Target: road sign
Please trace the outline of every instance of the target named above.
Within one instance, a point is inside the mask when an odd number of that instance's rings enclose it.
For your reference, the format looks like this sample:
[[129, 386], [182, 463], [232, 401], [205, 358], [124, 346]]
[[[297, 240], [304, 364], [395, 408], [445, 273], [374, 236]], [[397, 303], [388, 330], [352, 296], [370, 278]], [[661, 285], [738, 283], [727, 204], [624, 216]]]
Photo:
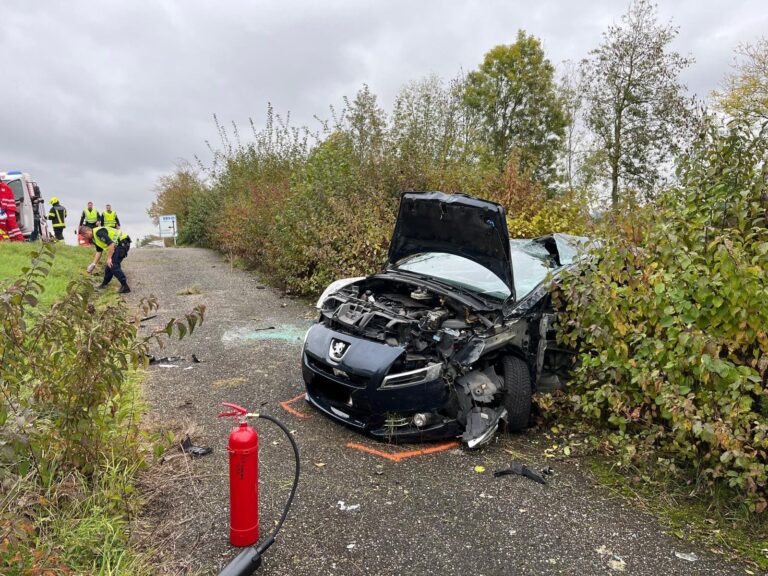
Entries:
[[176, 238], [177, 234], [176, 215], [163, 215], [159, 217], [159, 234], [161, 238]]

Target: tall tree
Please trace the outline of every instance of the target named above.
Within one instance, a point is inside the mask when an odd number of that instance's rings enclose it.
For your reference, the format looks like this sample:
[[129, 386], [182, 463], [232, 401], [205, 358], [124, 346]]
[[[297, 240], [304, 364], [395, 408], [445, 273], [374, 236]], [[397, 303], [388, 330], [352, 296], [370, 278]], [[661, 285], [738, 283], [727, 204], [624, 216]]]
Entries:
[[562, 171], [566, 188], [572, 191], [579, 185], [590, 186], [589, 172], [585, 158], [585, 129], [580, 119], [580, 111], [583, 105], [583, 98], [581, 93], [582, 73], [581, 67], [571, 61], [564, 61], [562, 67], [558, 87], [568, 123], [565, 128], [562, 152]]
[[715, 94], [722, 109], [731, 116], [742, 116], [754, 121], [763, 122], [768, 120], [768, 39], [762, 38], [755, 43], [741, 46], [737, 52], [737, 60], [734, 67], [734, 72], [727, 79], [726, 91], [721, 94]]
[[345, 106], [343, 119], [345, 123], [345, 130], [350, 136], [356, 155], [361, 163], [378, 162], [383, 158], [384, 138], [387, 125], [387, 117], [385, 112], [378, 104], [376, 96], [365, 83], [351, 102], [347, 97], [344, 98]]
[[584, 81], [583, 91], [586, 111], [585, 121], [595, 138], [594, 162], [610, 184], [612, 205], [617, 206], [625, 191], [634, 189], [649, 198], [653, 196], [670, 162], [686, 138], [692, 115], [692, 100], [686, 97], [685, 88], [679, 81], [679, 75], [693, 60], [670, 50], [670, 44], [679, 31], [670, 24], [658, 24], [656, 6], [647, 0], [633, 0], [620, 24], [611, 26], [603, 35], [603, 43], [590, 53], [592, 58], [583, 61]]
[[438, 76], [434, 75], [406, 84], [401, 90], [395, 100], [389, 137], [392, 145], [399, 189], [413, 190], [438, 188], [448, 191], [445, 187], [450, 185], [446, 176], [456, 167], [464, 167], [472, 161], [471, 131], [466, 108], [462, 100], [463, 78], [453, 80], [446, 85]]
[[466, 105], [481, 118], [485, 143], [490, 156], [503, 167], [514, 152], [518, 162], [518, 171], [548, 185], [555, 180], [557, 155], [562, 146], [567, 118], [556, 89], [553, 66], [545, 56], [540, 41], [520, 30], [514, 44], [497, 46], [488, 52], [479, 68], [468, 75], [464, 98]]
[[177, 165], [175, 171], [171, 174], [160, 176], [154, 188], [156, 197], [147, 212], [156, 225], [160, 216], [166, 214], [176, 214], [179, 227], [183, 227], [186, 222], [191, 200], [195, 194], [207, 190], [204, 180], [192, 166], [187, 161], [180, 161]]

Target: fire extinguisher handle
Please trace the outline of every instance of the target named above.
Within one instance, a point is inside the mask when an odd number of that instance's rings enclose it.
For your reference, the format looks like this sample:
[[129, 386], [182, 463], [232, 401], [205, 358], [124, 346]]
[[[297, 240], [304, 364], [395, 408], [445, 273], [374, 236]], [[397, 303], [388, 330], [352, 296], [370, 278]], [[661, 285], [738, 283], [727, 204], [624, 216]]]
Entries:
[[223, 412], [219, 413], [218, 417], [240, 416], [244, 416], [248, 414], [248, 410], [238, 405], [233, 404], [225, 402], [221, 404], [234, 410], [230, 412]]

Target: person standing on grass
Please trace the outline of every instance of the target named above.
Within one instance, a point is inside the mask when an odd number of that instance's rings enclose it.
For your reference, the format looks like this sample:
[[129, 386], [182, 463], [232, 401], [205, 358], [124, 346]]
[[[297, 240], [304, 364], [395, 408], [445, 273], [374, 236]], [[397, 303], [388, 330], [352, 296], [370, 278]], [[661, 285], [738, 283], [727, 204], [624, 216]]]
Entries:
[[51, 203], [51, 207], [47, 217], [47, 219], [51, 220], [55, 236], [55, 242], [64, 241], [63, 233], [66, 226], [65, 220], [67, 215], [66, 208], [60, 204], [58, 197], [51, 197], [50, 201]]
[[120, 222], [119, 218], [116, 213], [117, 212], [112, 211], [111, 205], [107, 203], [105, 211], [101, 215], [101, 221], [103, 226], [116, 229], [120, 229]]
[[101, 216], [96, 209], [93, 208], [93, 202], [89, 201], [86, 208], [83, 210], [78, 227], [86, 226], [92, 229], [96, 228], [101, 222]]
[[[130, 237], [122, 231], [102, 226], [94, 228], [84, 225], [79, 228], [80, 234], [95, 244], [98, 255], [105, 251], [107, 255], [105, 264], [104, 277], [99, 288], [106, 288], [110, 282], [113, 276], [120, 282], [121, 286], [117, 293], [127, 293], [131, 292], [125, 275], [121, 267], [122, 261], [127, 257], [131, 241]], [[89, 273], [94, 269], [98, 257], [89, 267]]]

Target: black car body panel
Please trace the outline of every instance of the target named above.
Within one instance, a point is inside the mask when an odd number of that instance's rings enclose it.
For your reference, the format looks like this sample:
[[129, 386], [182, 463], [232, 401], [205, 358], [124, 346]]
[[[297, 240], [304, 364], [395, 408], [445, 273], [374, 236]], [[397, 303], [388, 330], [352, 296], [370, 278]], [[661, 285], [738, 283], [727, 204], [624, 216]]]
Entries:
[[[553, 328], [555, 316], [547, 286], [563, 268], [574, 264], [581, 238], [554, 234], [533, 240], [509, 240], [502, 206], [462, 195], [434, 193], [404, 194], [390, 250], [390, 261], [384, 273], [332, 285], [318, 303], [321, 319], [307, 331], [302, 359], [307, 401], [329, 417], [378, 438], [399, 441], [427, 440], [460, 436], [471, 448], [490, 440], [501, 422], [509, 420], [510, 375], [505, 372], [512, 361], [525, 369], [515, 373], [530, 376], [529, 391], [561, 388], [566, 378], [572, 353], [558, 346]], [[419, 228], [419, 214], [426, 222]]]
[[514, 300], [513, 272], [510, 263], [510, 253], [509, 238], [504, 208], [498, 204], [460, 194], [447, 194], [440, 192], [408, 193], [402, 195], [397, 221], [389, 249], [389, 263], [393, 264], [408, 256], [416, 254], [434, 252], [452, 253], [477, 262], [494, 273], [510, 288]]

